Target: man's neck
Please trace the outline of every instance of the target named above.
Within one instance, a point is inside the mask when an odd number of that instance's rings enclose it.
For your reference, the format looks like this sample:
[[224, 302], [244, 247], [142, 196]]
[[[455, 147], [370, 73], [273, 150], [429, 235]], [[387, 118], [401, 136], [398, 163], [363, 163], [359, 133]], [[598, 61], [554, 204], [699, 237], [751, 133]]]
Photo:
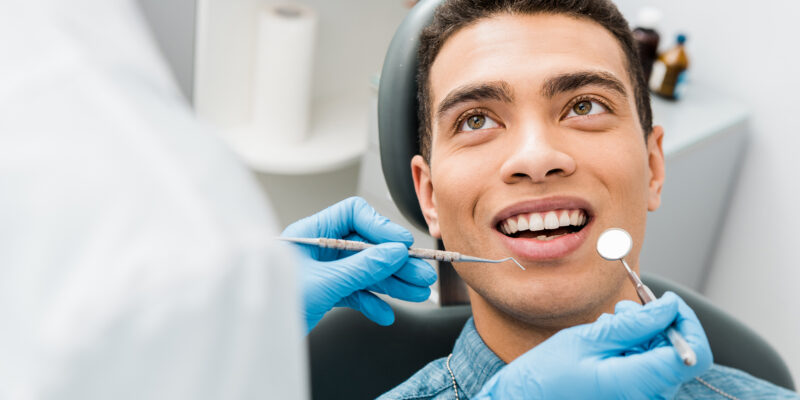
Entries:
[[566, 319], [560, 324], [541, 326], [524, 322], [496, 308], [471, 289], [469, 291], [475, 325], [479, 334], [488, 347], [502, 360], [507, 363], [512, 361], [559, 331], [568, 327], [595, 321], [603, 313], [613, 313], [615, 304], [619, 301], [625, 299], [639, 302], [635, 291], [632, 286], [626, 285], [625, 290], [606, 304], [599, 305], [595, 310], [584, 315]]

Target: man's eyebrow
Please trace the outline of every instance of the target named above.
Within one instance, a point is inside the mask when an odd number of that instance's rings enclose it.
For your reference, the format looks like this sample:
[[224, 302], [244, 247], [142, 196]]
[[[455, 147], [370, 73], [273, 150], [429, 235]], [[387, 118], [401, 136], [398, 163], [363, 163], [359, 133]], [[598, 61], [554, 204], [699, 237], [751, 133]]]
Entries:
[[495, 81], [464, 85], [450, 92], [440, 104], [436, 113], [437, 119], [458, 104], [469, 101], [492, 100], [496, 100], [508, 103], [513, 102], [513, 91], [511, 87], [507, 82], [501, 81]]
[[551, 98], [558, 94], [567, 92], [591, 85], [603, 86], [618, 93], [626, 100], [627, 96], [623, 83], [611, 73], [600, 71], [579, 71], [558, 75], [550, 78], [543, 84], [541, 94], [546, 97]]

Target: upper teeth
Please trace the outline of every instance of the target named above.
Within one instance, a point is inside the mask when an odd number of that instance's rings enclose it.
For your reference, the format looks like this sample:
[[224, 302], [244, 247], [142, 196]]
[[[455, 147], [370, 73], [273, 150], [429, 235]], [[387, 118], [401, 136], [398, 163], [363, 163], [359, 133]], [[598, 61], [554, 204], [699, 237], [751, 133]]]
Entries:
[[508, 218], [500, 223], [500, 228], [503, 233], [510, 235], [518, 232], [527, 230], [534, 231], [540, 231], [546, 229], [556, 229], [563, 226], [582, 226], [586, 223], [587, 217], [583, 210], [576, 209], [574, 210], [559, 210], [540, 213], [535, 213], [521, 214]]

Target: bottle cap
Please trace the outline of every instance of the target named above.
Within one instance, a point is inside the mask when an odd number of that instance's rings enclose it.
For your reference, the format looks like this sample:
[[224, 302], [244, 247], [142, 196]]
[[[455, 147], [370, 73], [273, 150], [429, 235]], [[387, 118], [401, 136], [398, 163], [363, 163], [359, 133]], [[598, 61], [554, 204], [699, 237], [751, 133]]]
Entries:
[[648, 6], [649, 7], [644, 7], [639, 11], [637, 19], [637, 26], [642, 28], [651, 29], [655, 30], [662, 17], [661, 11], [657, 8]]
[[686, 39], [686, 35], [684, 34], [678, 34], [676, 39], [678, 44], [681, 45], [685, 43]]

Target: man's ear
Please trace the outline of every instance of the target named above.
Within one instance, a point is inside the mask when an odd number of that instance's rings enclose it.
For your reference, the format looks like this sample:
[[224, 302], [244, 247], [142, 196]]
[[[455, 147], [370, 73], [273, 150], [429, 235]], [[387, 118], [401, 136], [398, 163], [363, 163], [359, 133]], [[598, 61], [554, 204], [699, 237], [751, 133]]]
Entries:
[[441, 239], [441, 233], [439, 227], [438, 217], [434, 195], [434, 190], [432, 184], [430, 167], [421, 155], [415, 155], [411, 161], [411, 167], [415, 190], [422, 213], [427, 223], [430, 235], [437, 239]]
[[648, 162], [649, 168], [648, 211], [656, 211], [660, 205], [660, 197], [665, 177], [665, 169], [662, 143], [664, 132], [662, 126], [654, 126], [647, 140]]

